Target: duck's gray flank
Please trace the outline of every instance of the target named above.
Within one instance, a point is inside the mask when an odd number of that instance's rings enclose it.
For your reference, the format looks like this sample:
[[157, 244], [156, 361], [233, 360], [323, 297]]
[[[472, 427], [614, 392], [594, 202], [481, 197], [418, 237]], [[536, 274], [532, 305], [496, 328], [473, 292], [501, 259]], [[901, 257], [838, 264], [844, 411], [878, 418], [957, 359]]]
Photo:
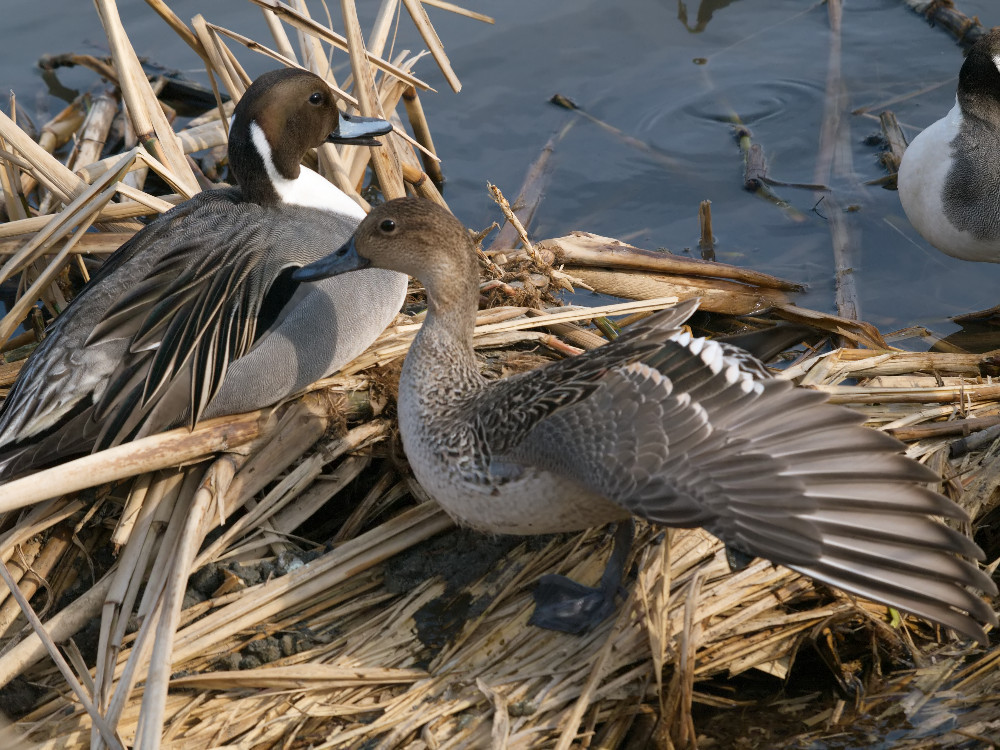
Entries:
[[[638, 516], [654, 523], [680, 527], [703, 526], [733, 549], [784, 564], [819, 580], [923, 616], [985, 642], [984, 625], [997, 625], [994, 610], [968, 586], [995, 596], [997, 586], [967, 558], [982, 559], [982, 551], [969, 539], [931, 516], [968, 520], [963, 509], [925, 485], [939, 480], [935, 473], [901, 454], [901, 444], [884, 433], [862, 427], [860, 415], [826, 402], [823, 395], [770, 376], [748, 353], [691, 336], [680, 328], [697, 305], [691, 300], [645, 320], [605, 346], [524, 374], [487, 383], [478, 372], [471, 344], [478, 296], [478, 263], [468, 232], [446, 211], [426, 201], [402, 199], [377, 207], [360, 225], [353, 239], [342, 250], [295, 273], [300, 280], [314, 279], [370, 265], [414, 274], [428, 290], [428, 315], [404, 363], [399, 390], [399, 423], [406, 454], [420, 484], [459, 522], [489, 532], [530, 533], [572, 530]], [[579, 584], [546, 585], [556, 595], [542, 619], [568, 630], [580, 628], [580, 617], [562, 615], [574, 609], [607, 612], [604, 600], [613, 596], [618, 584], [612, 576], [591, 602], [576, 608], [566, 601], [580, 594]]]

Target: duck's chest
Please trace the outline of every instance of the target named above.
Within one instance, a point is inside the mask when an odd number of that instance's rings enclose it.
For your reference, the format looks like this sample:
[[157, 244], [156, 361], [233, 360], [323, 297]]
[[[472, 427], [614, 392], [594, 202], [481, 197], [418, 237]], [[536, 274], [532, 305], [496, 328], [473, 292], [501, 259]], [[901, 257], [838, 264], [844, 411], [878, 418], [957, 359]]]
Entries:
[[941, 251], [966, 260], [1000, 261], [1000, 157], [1000, 133], [983, 122], [964, 119], [957, 104], [949, 114], [920, 133], [908, 147], [899, 171], [898, 182], [900, 200], [909, 220], [925, 239]]
[[420, 394], [406, 393], [405, 379], [401, 381], [399, 418], [401, 435], [408, 460], [421, 486], [459, 523], [493, 533], [532, 534], [578, 530], [628, 518], [627, 512], [573, 480], [533, 466], [516, 466], [502, 463], [489, 453], [486, 440], [477, 431], [477, 424], [455, 409], [455, 402], [439, 389], [422, 389]]

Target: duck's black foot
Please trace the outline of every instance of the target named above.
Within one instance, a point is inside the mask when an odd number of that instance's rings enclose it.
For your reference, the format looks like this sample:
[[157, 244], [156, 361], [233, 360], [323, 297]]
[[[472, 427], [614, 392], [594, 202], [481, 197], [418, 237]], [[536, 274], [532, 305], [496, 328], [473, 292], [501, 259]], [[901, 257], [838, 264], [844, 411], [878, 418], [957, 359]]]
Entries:
[[738, 572], [743, 570], [749, 566], [756, 558], [756, 556], [728, 544], [725, 544], [725, 553], [731, 572]]
[[542, 628], [575, 634], [585, 633], [598, 625], [615, 611], [617, 595], [622, 592], [622, 584], [626, 572], [625, 566], [634, 536], [634, 525], [632, 520], [618, 524], [615, 534], [613, 550], [599, 585], [593, 588], [580, 584], [562, 575], [547, 575], [540, 578], [534, 593], [536, 607], [528, 623]]

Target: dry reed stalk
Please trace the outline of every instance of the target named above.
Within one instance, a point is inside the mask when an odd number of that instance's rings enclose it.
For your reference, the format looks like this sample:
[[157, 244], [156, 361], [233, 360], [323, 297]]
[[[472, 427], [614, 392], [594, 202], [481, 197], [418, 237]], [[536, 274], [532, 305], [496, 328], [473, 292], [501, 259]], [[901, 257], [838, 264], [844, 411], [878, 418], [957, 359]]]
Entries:
[[3, 161], [0, 171], [0, 188], [3, 194], [8, 219], [19, 220], [27, 218], [26, 208], [27, 204], [18, 174], [17, 169], [30, 169], [30, 164], [10, 153], [6, 148], [7, 144], [0, 137], [0, 157]]
[[[137, 202], [131, 201], [124, 203], [108, 205], [98, 213], [95, 219], [95, 223], [102, 223], [113, 222], [158, 213], [159, 211]], [[0, 239], [39, 231], [45, 228], [52, 219], [51, 214], [23, 219], [0, 225]], [[168, 195], [160, 199], [171, 204], [179, 203], [184, 199], [176, 195]]]
[[178, 476], [160, 477], [150, 485], [148, 477], [145, 482], [150, 491], [141, 493], [144, 501], [136, 521], [135, 533], [129, 537], [119, 558], [119, 564], [110, 588], [104, 600], [98, 646], [95, 686], [95, 694], [99, 707], [106, 715], [112, 695], [114, 673], [128, 621], [159, 539], [169, 520], [171, 506], [170, 502], [162, 502], [168, 491], [170, 483], [176, 483]]
[[880, 404], [895, 404], [968, 403], [986, 401], [995, 401], [1000, 399], [1000, 385], [971, 383], [966, 385], [939, 387], [905, 388], [890, 387], [886, 388], [873, 387], [859, 388], [851, 386], [833, 385], [813, 385], [812, 387], [827, 394], [831, 403], [848, 404], [875, 403]]
[[66, 682], [90, 716], [91, 720], [106, 744], [113, 750], [124, 750], [124, 746], [117, 738], [91, 701], [86, 692], [76, 679], [70, 668], [27, 601], [12, 580], [5, 566], [0, 565], [0, 577], [8, 587], [49, 654], [61, 672]]
[[700, 310], [731, 315], [750, 315], [775, 306], [788, 304], [788, 297], [782, 292], [773, 289], [749, 287], [735, 282], [625, 270], [611, 270], [587, 266], [565, 265], [564, 269], [568, 276], [600, 293], [621, 297], [639, 299], [653, 299], [671, 295], [679, 299], [701, 298]]
[[69, 202], [88, 187], [85, 183], [63, 164], [37, 144], [4, 113], [0, 110], [0, 137], [26, 161], [30, 164], [36, 177], [45, 184], [48, 189], [55, 191], [64, 202]]
[[421, 0], [422, 4], [444, 10], [489, 24], [495, 24], [495, 20], [491, 17], [467, 9], [446, 1], [447, 0]]
[[173, 641], [180, 618], [180, 610], [185, 590], [195, 557], [203, 539], [200, 529], [211, 510], [211, 504], [218, 494], [226, 494], [235, 472], [235, 465], [229, 457], [214, 461], [203, 479], [187, 514], [177, 547], [171, 551], [171, 565], [163, 595], [162, 613], [157, 628], [154, 652], [148, 669], [135, 741], [139, 747], [158, 748], [163, 732], [163, 720], [169, 679]]
[[118, 103], [111, 90], [98, 95], [92, 99], [90, 110], [82, 126], [78, 146], [70, 166], [75, 171], [86, 165], [92, 164], [100, 159], [100, 155], [103, 151], [112, 122], [117, 110]]
[[521, 243], [530, 257], [536, 263], [541, 263], [541, 259], [533, 244], [529, 240], [526, 230], [519, 219], [512, 210], [510, 205], [498, 187], [487, 182], [487, 188], [494, 200], [501, 209], [507, 221], [514, 229]]
[[547, 240], [537, 243], [539, 248], [551, 251], [558, 263], [601, 267], [639, 270], [657, 273], [666, 273], [732, 280], [764, 288], [785, 291], [800, 291], [803, 285], [749, 269], [716, 262], [712, 263], [689, 258], [682, 258], [662, 252], [643, 250], [611, 238], [578, 231], [564, 237]]
[[[0, 538], [0, 559], [4, 563], [10, 562], [17, 547], [26, 543], [33, 537], [42, 533], [73, 515], [83, 507], [80, 501], [55, 500], [34, 507], [27, 511], [20, 514], [16, 524]], [[0, 600], [6, 597], [8, 592], [4, 592]]]
[[885, 341], [876, 327], [864, 321], [855, 320], [802, 308], [792, 305], [779, 305], [775, 307], [775, 312], [783, 319], [812, 326], [835, 334], [840, 337], [872, 349], [887, 350], [893, 349]]
[[[332, 83], [336, 82], [331, 70], [325, 51], [319, 38], [300, 29], [298, 32], [300, 53], [305, 67], [325, 79]], [[292, 0], [292, 4], [301, 17], [311, 23], [312, 19], [305, 0]]]
[[703, 200], [699, 205], [699, 219], [700, 233], [699, 246], [703, 260], [713, 262], [715, 258], [714, 235], [712, 229], [711, 206], [711, 201], [707, 200]]
[[[303, 454], [325, 431], [336, 405], [316, 394], [310, 394], [286, 405], [276, 424], [266, 432], [232, 482], [224, 507], [220, 509], [219, 517], [222, 521], [253, 497]], [[354, 415], [346, 408], [342, 416], [349, 418]], [[209, 527], [201, 529], [203, 534], [208, 534]]]
[[[386, 117], [382, 111], [371, 68], [365, 62], [368, 57], [361, 31], [354, 0], [341, 0], [341, 8], [349, 49], [350, 60], [355, 83], [354, 90], [358, 99], [361, 115], [369, 117]], [[403, 197], [405, 193], [398, 156], [390, 139], [384, 139], [382, 146], [369, 148], [371, 161], [383, 193], [390, 199]]]
[[[337, 48], [350, 53], [350, 45], [345, 37], [311, 20], [305, 18], [297, 11], [279, 0], [250, 0], [255, 4], [273, 13], [294, 27], [326, 41]], [[370, 52], [365, 51], [360, 53], [375, 67], [421, 89], [434, 91], [429, 85], [405, 71], [401, 70]]]
[[83, 97], [77, 97], [58, 114], [43, 126], [40, 135], [38, 144], [44, 150], [51, 153], [70, 140], [84, 121], [86, 116]]
[[[1, 562], [7, 566], [13, 580], [20, 587], [25, 580], [25, 576], [32, 567], [41, 550], [42, 541], [41, 537], [29, 538], [25, 543], [15, 545], [7, 550], [6, 559]], [[0, 599], [3, 603], [5, 609], [10, 602], [7, 598], [9, 591], [5, 590], [0, 593]], [[15, 616], [19, 610], [15, 603]], [[14, 618], [10, 618], [8, 624]]]
[[[154, 213], [164, 213], [175, 207], [169, 202], [130, 186], [122, 182], [117, 187], [117, 191], [122, 197], [130, 199], [147, 207]], [[141, 161], [149, 165], [153, 163], [150, 158], [146, 158], [140, 151]], [[130, 234], [125, 237], [121, 238], [122, 243], [132, 235]], [[155, 167], [154, 172], [159, 172]]]
[[205, 56], [204, 50], [195, 36], [179, 17], [175, 14], [163, 0], [146, 0], [147, 3], [180, 37], [190, 48], [204, 60]]
[[208, 28], [207, 23], [201, 14], [196, 14], [192, 19], [192, 26], [200, 44], [204, 50], [213, 75], [219, 79], [229, 96], [237, 101], [243, 93], [237, 82], [231, 75], [231, 71], [224, 60], [220, 49], [214, 42], [214, 37]]
[[202, 423], [193, 430], [179, 428], [108, 449], [8, 483], [0, 486], [0, 512], [27, 506], [49, 498], [152, 471], [198, 460], [217, 452], [234, 449], [255, 439], [270, 428], [267, 424], [270, 410], [262, 410], [242, 415], [216, 418]]
[[123, 28], [114, 0], [95, 0], [100, 18], [110, 45], [114, 65], [117, 72], [124, 102], [131, 122], [137, 136], [142, 144], [171, 170], [184, 187], [186, 194], [193, 195], [199, 192], [198, 184], [186, 160], [174, 133], [154, 94]]
[[[38, 147], [45, 152], [51, 154], [59, 147], [67, 142], [76, 132], [81, 123], [85, 121], [84, 101], [83, 97], [77, 97], [59, 113], [45, 124], [42, 128], [38, 143]], [[20, 180], [21, 190], [24, 194], [30, 193], [38, 185], [38, 178], [30, 174], [24, 174]]]
[[[16, 581], [24, 600], [30, 600], [47, 579], [63, 555], [72, 544], [71, 530], [64, 527], [56, 530], [48, 536], [44, 548], [31, 560], [24, 559], [22, 563], [25, 567], [24, 575]], [[17, 602], [12, 599], [7, 599], [0, 608], [0, 638], [6, 637], [20, 610]]]
[[422, 5], [420, 0], [402, 0], [404, 6], [410, 15], [413, 22], [449, 84], [456, 93], [461, 91], [461, 83], [451, 66], [450, 62], [442, 44]]
[[978, 377], [980, 373], [979, 365], [1000, 354], [997, 350], [978, 354], [964, 354], [937, 352], [913, 352], [901, 351], [873, 352], [869, 349], [846, 349], [842, 348], [821, 356], [834, 362], [838, 372], [842, 372], [844, 377], [867, 377], [903, 375], [921, 371], [933, 372], [943, 375], [959, 375], [971, 377]]
[[976, 16], [971, 18], [956, 8], [953, 2], [941, 3], [934, 0], [904, 0], [905, 5], [915, 12], [925, 16], [930, 24], [945, 29], [955, 37], [965, 50], [967, 50], [987, 31]]
[[278, 54], [297, 65], [298, 59], [289, 39], [279, 18], [271, 10], [262, 7], [261, 11], [263, 15], [277, 47]]
[[117, 184], [111, 184], [127, 171], [135, 156], [134, 151], [123, 157], [118, 168], [102, 178], [68, 205], [66, 210], [54, 217], [51, 223], [21, 250], [9, 259], [0, 270], [0, 279], [6, 279], [26, 264], [36, 261], [44, 248], [43, 243], [61, 239], [75, 226], [75, 231], [49, 262], [31, 285], [8, 310], [0, 322], [0, 341], [6, 341], [21, 323], [28, 311], [42, 295], [42, 291], [52, 282], [61, 270], [73, 246], [87, 232], [101, 210], [111, 199], [117, 191]]
[[[572, 119], [547, 141], [541, 152], [530, 167], [514, 202], [514, 213], [523, 225], [530, 226], [537, 208], [540, 204], [548, 177], [550, 160], [556, 146], [572, 128], [576, 121]], [[506, 251], [515, 248], [519, 233], [509, 221], [503, 225], [485, 252], [489, 254]], [[408, 114], [410, 105], [407, 99], [407, 108]], [[414, 97], [418, 107], [420, 101]], [[414, 133], [418, 132], [414, 125]]]
[[[281, 510], [320, 475], [325, 464], [335, 460], [348, 451], [358, 450], [388, 436], [388, 425], [380, 419], [361, 425], [344, 436], [322, 446], [315, 453], [300, 464], [266, 495], [254, 509], [229, 526], [223, 534], [201, 553], [197, 563], [198, 567], [213, 559], [247, 529], [253, 527]], [[313, 437], [313, 442], [320, 438], [325, 428], [325, 423]], [[256, 493], [242, 492], [243, 496]], [[299, 456], [306, 449], [300, 449]]]
[[161, 518], [169, 514], [169, 520], [158, 540], [159, 546], [136, 615], [142, 621], [124, 665], [120, 663], [111, 675], [119, 678], [108, 701], [106, 716], [110, 724], [120, 731], [121, 714], [137, 682], [150, 663], [156, 660], [155, 646], [157, 626], [168, 611], [165, 594], [177, 546], [185, 528], [194, 499], [194, 491], [202, 474], [197, 466], [164, 478], [167, 486], [158, 512]]
[[[423, 108], [415, 88], [409, 85], [404, 91], [402, 96], [410, 125], [416, 140], [427, 151], [436, 156], [436, 151]], [[422, 157], [424, 171], [438, 184], [442, 184], [444, 180], [440, 167], [439, 162], [422, 153]]]
[[[853, 175], [849, 145], [850, 133], [849, 119], [844, 116], [848, 109], [848, 96], [841, 72], [841, 32], [842, 10], [841, 0], [831, 0], [827, 5], [830, 30], [830, 42], [824, 108], [814, 182], [828, 184], [834, 174]], [[858, 320], [862, 318], [854, 273], [854, 248], [859, 246], [856, 224], [842, 208], [839, 199], [831, 193], [816, 193], [816, 201], [822, 201], [830, 229], [834, 255], [837, 313], [844, 318]], [[840, 161], [834, 161], [835, 149]]]
[[204, 36], [214, 52], [214, 59], [217, 63], [214, 69], [218, 72], [224, 70], [226, 74], [226, 79], [229, 83], [229, 93], [234, 100], [241, 99], [251, 82], [249, 76], [238, 62], [231, 51], [219, 35], [205, 25], [203, 19], [199, 16], [192, 20], [201, 41]]
[[396, 23], [399, 0], [382, 0], [372, 26], [372, 30], [368, 36], [368, 48], [371, 53], [380, 57], [384, 57], [385, 46]]
[[374, 668], [354, 667], [349, 668], [323, 664], [302, 664], [291, 666], [267, 667], [236, 672], [217, 672], [200, 675], [191, 675], [174, 678], [171, 682], [171, 687], [228, 690], [243, 688], [285, 689], [334, 688], [359, 686], [371, 684], [407, 684], [427, 677], [427, 673], [419, 669]]

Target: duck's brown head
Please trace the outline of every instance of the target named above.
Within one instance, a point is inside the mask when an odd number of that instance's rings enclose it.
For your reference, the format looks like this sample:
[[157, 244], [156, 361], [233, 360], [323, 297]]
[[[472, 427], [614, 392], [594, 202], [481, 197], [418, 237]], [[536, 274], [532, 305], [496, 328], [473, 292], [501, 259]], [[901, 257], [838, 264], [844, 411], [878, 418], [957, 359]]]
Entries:
[[351, 239], [340, 248], [324, 258], [300, 269], [293, 276], [298, 281], [316, 280], [371, 266], [406, 273], [419, 279], [426, 286], [429, 298], [464, 296], [469, 286], [475, 291], [478, 268], [475, 249], [468, 231], [448, 210], [428, 200], [417, 198], [401, 198], [375, 207], [362, 222]]
[[375, 137], [389, 132], [392, 126], [384, 120], [345, 114], [338, 109], [336, 94], [322, 79], [310, 72], [295, 68], [284, 68], [264, 73], [253, 82], [235, 108], [229, 143], [230, 166], [237, 180], [245, 190], [268, 178], [272, 181], [278, 179], [295, 180], [299, 175], [300, 163], [308, 150], [327, 142], [363, 145], [379, 145]]

